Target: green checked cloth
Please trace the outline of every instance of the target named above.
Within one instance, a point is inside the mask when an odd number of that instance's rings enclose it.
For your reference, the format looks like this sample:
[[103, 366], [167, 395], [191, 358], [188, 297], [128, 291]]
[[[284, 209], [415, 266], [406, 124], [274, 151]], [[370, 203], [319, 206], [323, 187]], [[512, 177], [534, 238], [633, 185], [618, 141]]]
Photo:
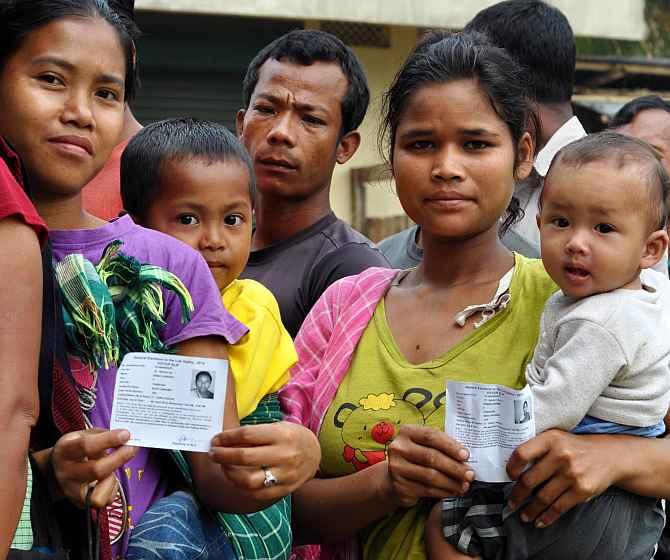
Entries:
[[159, 338], [159, 330], [165, 326], [163, 293], [162, 288], [170, 290], [179, 297], [182, 313], [182, 322], [187, 322], [194, 308], [190, 294], [179, 278], [170, 272], [157, 266], [141, 264], [134, 257], [123, 254], [120, 250], [123, 242], [116, 240], [107, 246], [98, 265], [94, 265], [80, 254], [71, 254], [55, 265], [55, 275], [63, 297], [63, 314], [67, 338], [72, 352], [94, 371], [99, 369], [117, 365], [127, 352], [152, 352], [163, 353], [171, 351]]
[[20, 550], [30, 550], [33, 546], [33, 537], [31, 517], [32, 476], [32, 470], [30, 461], [26, 461], [27, 465], [27, 473], [26, 492], [22, 509], [18, 525], [10, 548]]
[[[240, 560], [285, 560], [289, 558], [292, 543], [291, 520], [291, 496], [286, 496], [268, 508], [251, 514], [238, 514], [218, 513], [214, 514], [222, 529], [229, 539], [237, 555]], [[282, 420], [277, 394], [271, 394], [263, 398], [256, 409], [241, 421], [242, 426], [277, 422]], [[192, 479], [188, 463], [181, 452], [172, 450], [170, 454], [187, 482], [192, 486]]]

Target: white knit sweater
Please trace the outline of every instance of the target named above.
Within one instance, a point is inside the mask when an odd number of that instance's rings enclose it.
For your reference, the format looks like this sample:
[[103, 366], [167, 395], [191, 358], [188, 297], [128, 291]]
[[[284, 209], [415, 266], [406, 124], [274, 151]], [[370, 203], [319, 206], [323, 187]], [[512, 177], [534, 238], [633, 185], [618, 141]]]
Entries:
[[660, 273], [645, 270], [642, 290], [619, 289], [577, 300], [558, 292], [548, 300], [541, 321], [541, 335], [532, 360], [526, 370], [526, 379], [533, 392], [537, 433], [553, 427], [571, 430], [587, 415], [618, 424], [640, 427], [656, 425], [665, 415], [670, 401], [670, 283]]

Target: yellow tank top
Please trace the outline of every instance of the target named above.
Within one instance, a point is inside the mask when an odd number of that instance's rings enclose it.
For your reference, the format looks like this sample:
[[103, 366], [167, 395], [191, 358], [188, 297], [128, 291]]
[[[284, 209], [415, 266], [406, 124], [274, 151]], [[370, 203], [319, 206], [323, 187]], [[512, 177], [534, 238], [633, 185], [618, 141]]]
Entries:
[[[457, 380], [493, 383], [519, 388], [525, 384], [524, 373], [526, 365], [531, 359], [539, 332], [539, 320], [546, 300], [557, 288], [546, 274], [541, 262], [516, 255], [515, 268], [510, 288], [511, 299], [508, 306], [440, 357], [422, 364], [412, 364], [402, 355], [388, 326], [383, 299], [379, 304], [357, 347], [349, 370], [324, 418], [319, 436], [322, 450], [321, 473], [329, 477], [342, 476], [356, 472], [385, 459], [387, 449], [401, 424], [423, 424], [443, 431], [445, 418], [444, 401], [447, 380]], [[426, 559], [423, 540], [425, 519], [432, 504], [426, 501], [413, 508], [397, 510], [360, 534], [365, 559]]]

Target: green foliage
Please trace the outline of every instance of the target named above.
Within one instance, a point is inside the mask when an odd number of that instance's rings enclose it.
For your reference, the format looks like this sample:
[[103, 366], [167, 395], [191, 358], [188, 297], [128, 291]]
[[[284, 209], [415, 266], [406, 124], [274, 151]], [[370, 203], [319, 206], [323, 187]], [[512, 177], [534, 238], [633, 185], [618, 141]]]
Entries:
[[634, 41], [589, 37], [578, 37], [576, 41], [578, 55], [642, 56], [649, 57], [670, 57], [670, 0], [646, 0], [645, 7], [645, 18], [648, 28], [648, 35], [646, 39], [640, 42]]
[[576, 43], [578, 56], [593, 55], [628, 56], [642, 56], [647, 54], [641, 42], [634, 41], [592, 37], [576, 37]]
[[667, 0], [646, 0], [645, 7], [645, 17], [649, 30], [649, 34], [647, 39], [644, 43], [648, 55], [653, 56], [670, 56], [670, 2]]

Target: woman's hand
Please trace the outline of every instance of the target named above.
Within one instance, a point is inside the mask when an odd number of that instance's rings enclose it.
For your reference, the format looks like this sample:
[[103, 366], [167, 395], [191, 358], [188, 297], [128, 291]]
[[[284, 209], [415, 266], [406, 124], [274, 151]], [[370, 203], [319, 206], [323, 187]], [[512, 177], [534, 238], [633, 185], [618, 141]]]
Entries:
[[60, 490], [68, 500], [80, 507], [84, 507], [89, 486], [95, 485], [90, 497], [90, 505], [95, 508], [101, 508], [111, 503], [115, 497], [117, 481], [114, 472], [134, 457], [139, 448], [124, 445], [130, 439], [130, 433], [126, 430], [115, 430], [89, 429], [64, 435], [58, 440], [51, 453], [51, 461], [54, 475]]
[[403, 425], [389, 448], [388, 457], [388, 475], [390, 488], [399, 506], [410, 507], [416, 504], [421, 497], [440, 498], [461, 494], [467, 491], [474, 477], [474, 473], [465, 462], [470, 454], [461, 444], [444, 433], [429, 427], [413, 425]]
[[[314, 477], [321, 459], [320, 446], [316, 437], [310, 430], [300, 425], [287, 422], [272, 423], [228, 429], [213, 438], [210, 456], [214, 462], [220, 464], [227, 477], [239, 488], [253, 493], [256, 498], [262, 500], [276, 500], [293, 492], [307, 481]], [[277, 483], [269, 487], [264, 486], [265, 476], [265, 468], [276, 478]]]
[[579, 504], [587, 501], [600, 494], [616, 482], [615, 466], [617, 462], [617, 454], [621, 452], [621, 445], [613, 445], [609, 436], [576, 435], [553, 429], [541, 434], [517, 448], [510, 458], [507, 468], [508, 473], [511, 478], [518, 481], [509, 498], [509, 507], [516, 509], [537, 490], [527, 506], [522, 510], [521, 519], [526, 522], [535, 521], [536, 527], [545, 527], [557, 520], [562, 514]]

